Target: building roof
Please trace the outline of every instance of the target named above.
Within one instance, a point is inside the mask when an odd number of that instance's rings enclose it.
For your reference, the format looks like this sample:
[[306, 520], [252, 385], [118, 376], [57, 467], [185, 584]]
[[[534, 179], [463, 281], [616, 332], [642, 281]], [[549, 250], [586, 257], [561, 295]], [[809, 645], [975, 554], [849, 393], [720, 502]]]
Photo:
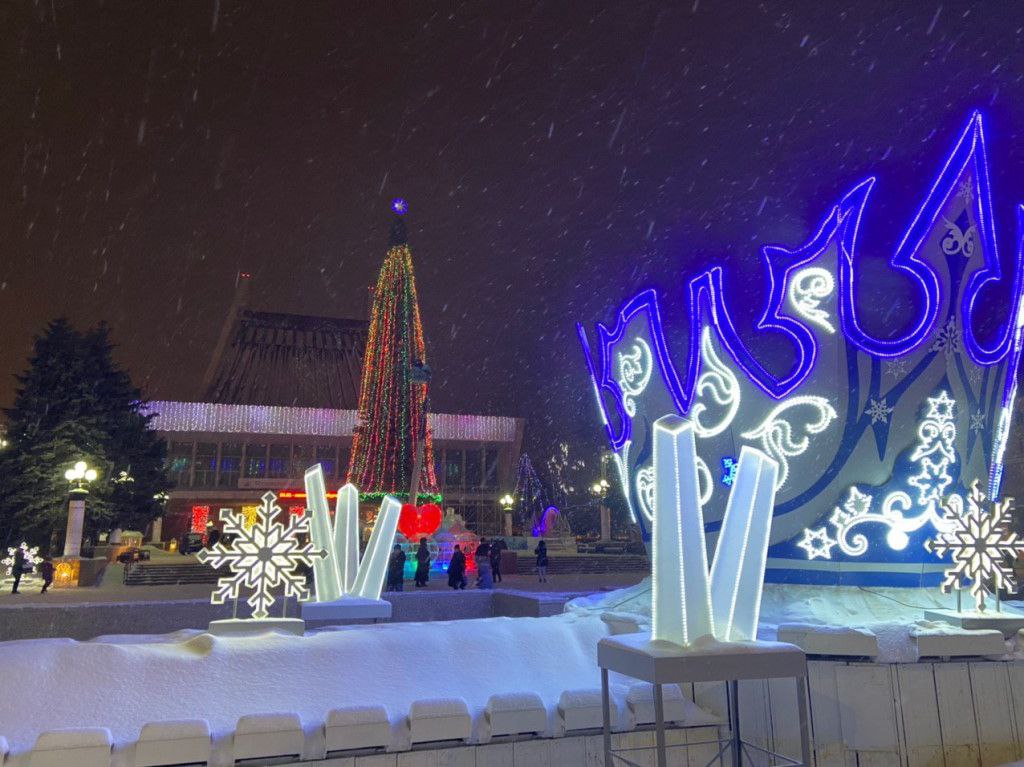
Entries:
[[[176, 432], [343, 437], [351, 437], [358, 422], [358, 412], [348, 409], [312, 408], [254, 405], [238, 405], [203, 402], [153, 401], [146, 404], [147, 411], [156, 414], [151, 424], [155, 430], [169, 435]], [[439, 440], [496, 442], [517, 442], [520, 438], [523, 420], [515, 417], [430, 413], [428, 417], [433, 436]]]
[[240, 308], [233, 312], [233, 327], [227, 331], [226, 344], [215, 353], [204, 397], [208, 402], [241, 405], [285, 406], [338, 409], [355, 409], [358, 405], [361, 370], [368, 330], [368, 321], [257, 311]]

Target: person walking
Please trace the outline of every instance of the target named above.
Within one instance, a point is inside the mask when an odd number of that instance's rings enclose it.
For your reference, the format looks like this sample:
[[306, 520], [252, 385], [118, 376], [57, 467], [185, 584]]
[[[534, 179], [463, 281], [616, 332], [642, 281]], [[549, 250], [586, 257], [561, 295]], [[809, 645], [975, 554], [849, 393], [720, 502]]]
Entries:
[[429, 571], [431, 559], [427, 543], [427, 539], [424, 537], [420, 539], [419, 547], [415, 556], [417, 562], [417, 566], [415, 574], [415, 585], [417, 588], [422, 587], [426, 587], [429, 577]]
[[497, 538], [492, 545], [491, 543], [490, 558], [493, 579], [495, 583], [502, 583], [501, 563], [502, 552], [507, 549], [507, 545], [502, 538]]
[[493, 584], [490, 561], [490, 546], [486, 538], [481, 538], [478, 546], [475, 552], [475, 560], [478, 573], [478, 589], [493, 589]]
[[13, 585], [11, 594], [17, 594], [22, 576], [24, 572], [26, 560], [24, 550], [19, 546], [14, 552], [12, 564]]
[[53, 581], [54, 573], [54, 566], [50, 558], [46, 557], [40, 565], [40, 573], [43, 579], [43, 585], [40, 593], [45, 594]]
[[403, 591], [404, 568], [406, 560], [406, 556], [400, 544], [396, 543], [390, 556], [388, 566], [387, 591]]
[[539, 582], [543, 583], [547, 583], [547, 577], [548, 557], [546, 544], [544, 540], [541, 540], [536, 548], [534, 552], [536, 556], [536, 564]]
[[456, 544], [449, 564], [448, 573], [448, 581], [449, 585], [452, 589], [459, 590], [465, 589], [466, 583], [465, 575], [466, 565], [466, 559], [465, 555], [461, 550], [460, 545]]

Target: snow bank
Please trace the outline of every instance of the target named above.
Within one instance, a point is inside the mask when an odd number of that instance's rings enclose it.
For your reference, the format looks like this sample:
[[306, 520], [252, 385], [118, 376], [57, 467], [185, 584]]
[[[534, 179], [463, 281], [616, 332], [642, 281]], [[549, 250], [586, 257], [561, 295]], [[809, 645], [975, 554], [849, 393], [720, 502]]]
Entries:
[[[943, 594], [936, 588], [916, 588], [833, 586], [820, 586], [766, 583], [764, 587], [758, 639], [776, 641], [779, 626], [785, 624], [806, 624], [824, 628], [839, 627], [870, 631], [877, 636], [879, 653], [877, 662], [913, 662], [919, 658], [913, 636], [916, 631], [952, 635], [963, 632], [945, 623], [926, 620], [922, 617], [925, 610], [955, 607], [955, 597]], [[650, 629], [650, 578], [634, 586], [617, 591], [577, 598], [568, 603], [566, 611], [576, 615], [603, 615], [610, 624], [626, 621], [632, 615], [642, 630]], [[1024, 650], [1009, 645], [1006, 651], [1024, 659]]]
[[[29, 640], [0, 643], [0, 675], [5, 689], [29, 691], [0, 712], [0, 733], [10, 741], [12, 755], [28, 752], [40, 731], [61, 727], [109, 727], [115, 744], [115, 763], [125, 764], [124, 747], [137, 740], [145, 723], [200, 718], [208, 719], [213, 736], [215, 756], [223, 759], [240, 716], [284, 711], [297, 713], [309, 738], [321, 729], [330, 710], [352, 705], [385, 707], [398, 739], [413, 702], [427, 698], [457, 698], [465, 701], [477, 729], [490, 696], [528, 691], [538, 693], [549, 714], [555, 713], [563, 691], [599, 686], [596, 650], [598, 640], [609, 633], [600, 616], [579, 614], [540, 618], [500, 618], [430, 623], [379, 624], [312, 633], [304, 637], [269, 634], [258, 637], [217, 637], [191, 630], [165, 636], [113, 637], [85, 642], [62, 639]], [[619, 679], [613, 687], [619, 707], [625, 707], [626, 680]]]

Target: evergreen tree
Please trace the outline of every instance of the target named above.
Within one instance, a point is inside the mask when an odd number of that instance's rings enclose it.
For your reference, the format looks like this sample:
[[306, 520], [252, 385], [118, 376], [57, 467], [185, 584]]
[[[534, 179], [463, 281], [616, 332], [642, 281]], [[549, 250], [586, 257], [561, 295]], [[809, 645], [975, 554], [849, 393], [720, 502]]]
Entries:
[[417, 370], [426, 366], [426, 350], [406, 229], [401, 216], [406, 210], [395, 202], [389, 247], [376, 286], [363, 368], [359, 405], [360, 423], [354, 435], [348, 478], [365, 496], [389, 493], [404, 498], [410, 491], [413, 464], [420, 441], [424, 441], [418, 492], [426, 494], [436, 492], [432, 439], [426, 416], [428, 406], [427, 385], [417, 379]]
[[523, 452], [518, 465], [516, 485], [514, 494], [515, 504], [515, 520], [518, 526], [526, 531], [530, 531], [539, 524], [549, 503], [549, 499], [528, 455]]
[[144, 413], [141, 392], [133, 386], [128, 375], [114, 363], [108, 329], [104, 324], [83, 334], [74, 330], [65, 318], [53, 321], [35, 342], [28, 370], [17, 378], [20, 385], [13, 408], [7, 410], [9, 447], [0, 455], [0, 542], [22, 537], [44, 545], [55, 535], [58, 539], [66, 523], [68, 485], [62, 474], [77, 460], [84, 460], [99, 471], [99, 478], [90, 485], [85, 528], [91, 532], [117, 525], [139, 529], [162, 512], [160, 503], [153, 497], [171, 487], [165, 473], [166, 445], [148, 425], [152, 415]]

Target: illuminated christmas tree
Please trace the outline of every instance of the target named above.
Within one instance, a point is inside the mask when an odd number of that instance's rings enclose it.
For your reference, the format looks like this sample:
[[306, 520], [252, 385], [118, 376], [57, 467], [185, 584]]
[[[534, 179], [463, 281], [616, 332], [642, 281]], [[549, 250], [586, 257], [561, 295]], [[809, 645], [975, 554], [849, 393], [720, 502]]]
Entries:
[[[359, 406], [359, 424], [354, 437], [348, 481], [360, 488], [364, 496], [373, 497], [385, 493], [405, 498], [411, 490], [414, 462], [421, 461], [417, 497], [434, 496], [437, 489], [430, 429], [426, 417], [428, 406], [426, 354], [407, 233], [402, 217], [407, 209], [403, 200], [396, 200], [392, 206], [395, 216], [391, 227], [389, 248], [377, 282], [363, 367]], [[422, 453], [416, 456], [422, 442]]]

